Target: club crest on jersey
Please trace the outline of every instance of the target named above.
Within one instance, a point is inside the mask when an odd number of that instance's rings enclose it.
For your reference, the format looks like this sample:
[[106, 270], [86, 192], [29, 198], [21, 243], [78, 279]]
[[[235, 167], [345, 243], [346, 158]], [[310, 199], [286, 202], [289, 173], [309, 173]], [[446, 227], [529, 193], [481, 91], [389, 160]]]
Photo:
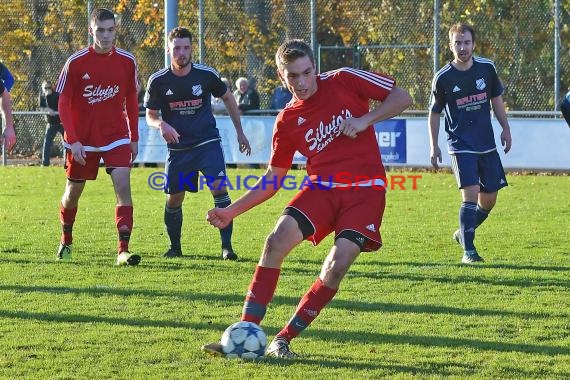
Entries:
[[476, 88], [480, 90], [482, 90], [486, 88], [486, 84], [484, 79], [482, 78], [477, 80], [476, 81]]
[[192, 86], [192, 94], [196, 96], [198, 96], [202, 95], [203, 92], [200, 84]]

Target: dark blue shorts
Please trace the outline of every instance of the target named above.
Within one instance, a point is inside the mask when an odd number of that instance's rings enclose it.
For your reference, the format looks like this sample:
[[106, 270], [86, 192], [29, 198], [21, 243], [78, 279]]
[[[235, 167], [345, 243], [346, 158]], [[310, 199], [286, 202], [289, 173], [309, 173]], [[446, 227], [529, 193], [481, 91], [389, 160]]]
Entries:
[[469, 186], [476, 185], [480, 185], [480, 191], [486, 193], [493, 193], [508, 185], [505, 174], [498, 152], [496, 150], [491, 152], [482, 154], [464, 153], [451, 154], [451, 166], [459, 188], [463, 188]]
[[222, 147], [220, 141], [214, 141], [188, 150], [178, 151], [169, 151], [165, 167], [165, 171], [167, 175], [167, 183], [164, 190], [166, 194], [175, 194], [183, 191], [194, 192], [204, 189], [209, 190], [207, 183], [215, 181], [217, 179], [226, 177], [226, 167]]

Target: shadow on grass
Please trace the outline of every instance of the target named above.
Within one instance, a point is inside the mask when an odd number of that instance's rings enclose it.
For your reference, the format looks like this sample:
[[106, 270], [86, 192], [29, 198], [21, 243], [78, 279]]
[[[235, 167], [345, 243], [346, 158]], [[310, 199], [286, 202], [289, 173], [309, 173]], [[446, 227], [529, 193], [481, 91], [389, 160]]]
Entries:
[[[360, 312], [401, 313], [435, 315], [433, 314], [464, 316], [471, 316], [476, 315], [480, 317], [490, 316], [511, 317], [533, 320], [566, 317], [570, 317], [566, 309], [560, 309], [560, 313], [528, 312], [523, 312], [474, 308], [461, 308], [438, 305], [418, 304], [385, 303], [381, 302], [367, 302], [347, 300], [336, 298], [326, 307], [330, 309], [342, 309]], [[76, 288], [72, 287], [42, 286], [14, 285], [0, 285], [0, 291], [9, 291], [19, 293], [83, 294], [89, 294], [95, 296], [104, 296], [143, 297], [156, 299], [163, 298], [171, 299], [176, 298], [186, 302], [193, 301], [199, 301], [207, 303], [236, 303], [236, 308], [244, 302], [244, 294], [225, 294], [186, 292], [172, 290], [161, 291], [155, 290], [125, 289], [105, 286]], [[285, 305], [296, 306], [299, 301], [298, 297], [282, 296], [275, 296], [271, 305]]]
[[[465, 375], [474, 374], [481, 371], [478, 366], [467, 364], [445, 363], [426, 363], [425, 367], [379, 363], [375, 364], [362, 362], [356, 362], [353, 357], [340, 357], [336, 356], [335, 359], [325, 358], [324, 355], [310, 355], [308, 356], [302, 356], [293, 360], [272, 358], [266, 358], [260, 363], [277, 367], [296, 366], [303, 364], [324, 368], [337, 369], [350, 369], [355, 377], [360, 376], [359, 372], [363, 371], [362, 375], [366, 375], [366, 378], [376, 375], [369, 372], [372, 371], [379, 371], [383, 372], [377, 376], [395, 375], [404, 373], [413, 375], [430, 376], [436, 375], [441, 376]], [[376, 359], [371, 361], [378, 362]]]
[[409, 345], [431, 347], [466, 348], [483, 351], [506, 352], [515, 352], [546, 355], [550, 356], [557, 355], [570, 355], [570, 347], [564, 346], [555, 346], [528, 344], [509, 343], [502, 341], [485, 341], [477, 339], [457, 338], [445, 336], [400, 335], [398, 334], [385, 334], [381, 333], [340, 331], [316, 329], [312, 329], [310, 334], [324, 340], [331, 340], [343, 342], [355, 342], [359, 344], [384, 344]]
[[[279, 367], [294, 366], [301, 364], [334, 369], [349, 369], [354, 371], [355, 378], [360, 375], [370, 378], [375, 375], [368, 371], [383, 371], [379, 376], [391, 376], [405, 373], [410, 375], [426, 377], [435, 376], [475, 376], [482, 377], [481, 373], [485, 370], [480, 365], [463, 363], [423, 361], [421, 366], [415, 366], [379, 363], [375, 364], [356, 362], [353, 357], [335, 357], [335, 359], [327, 358], [323, 355], [314, 355], [302, 356], [294, 360], [267, 358], [260, 363], [268, 365], [274, 365]], [[503, 373], [508, 373], [509, 378], [543, 378], [546, 376], [552, 376], [558, 378], [569, 378], [570, 373], [561, 373], [557, 372], [549, 373], [544, 371], [544, 368], [538, 368], [535, 370], [511, 366], [505, 366], [501, 368]], [[363, 371], [362, 375], [358, 371]]]
[[[348, 331], [326, 330], [316, 328], [310, 330], [310, 334], [319, 339], [345, 343], [375, 345], [381, 344], [408, 345], [427, 347], [441, 347], [458, 349], [465, 348], [482, 351], [495, 352], [514, 352], [552, 356], [557, 355], [570, 355], [570, 347], [510, 343], [502, 341], [485, 341], [477, 339], [456, 338], [444, 336], [405, 335], [393, 334], [373, 333], [366, 331]], [[150, 320], [131, 318], [119, 318], [77, 314], [39, 313], [19, 311], [0, 310], [0, 318], [30, 320], [61, 323], [97, 323], [138, 327], [179, 328], [179, 329], [212, 330], [223, 331], [227, 326], [219, 323], [207, 322], [194, 323], [190, 322], [180, 322], [168, 320]], [[328, 362], [330, 366], [338, 365], [337, 362]], [[323, 363], [322, 359], [314, 362]]]
[[537, 277], [529, 278], [527, 274], [521, 273], [520, 277], [512, 278], [513, 274], [510, 274], [510, 278], [502, 278], [496, 273], [487, 273], [488, 277], [483, 274], [478, 274], [478, 272], [485, 270], [485, 266], [471, 266], [467, 267], [463, 265], [461, 269], [469, 271], [468, 275], [452, 274], [445, 273], [440, 275], [432, 273], [421, 274], [413, 273], [371, 272], [365, 271], [352, 270], [347, 274], [347, 278], [354, 277], [382, 280], [383, 279], [420, 282], [433, 282], [445, 284], [468, 284], [500, 286], [506, 286], [520, 288], [532, 288], [553, 287], [570, 288], [570, 280], [550, 277]]

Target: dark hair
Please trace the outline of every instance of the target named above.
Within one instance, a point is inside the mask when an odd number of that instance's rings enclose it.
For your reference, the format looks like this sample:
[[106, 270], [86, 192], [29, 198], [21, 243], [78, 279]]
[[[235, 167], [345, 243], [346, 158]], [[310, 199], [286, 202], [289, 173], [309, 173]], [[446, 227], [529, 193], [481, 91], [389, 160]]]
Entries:
[[290, 63], [299, 58], [307, 56], [314, 65], [314, 56], [313, 52], [311, 48], [307, 43], [302, 40], [298, 39], [292, 39], [284, 42], [278, 49], [275, 55], [276, 64], [278, 69], [282, 69], [285, 65]]
[[177, 27], [172, 30], [171, 31], [168, 36], [168, 41], [171, 42], [176, 38], [189, 38], [190, 42], [192, 42], [192, 35], [188, 28], [182, 27]]
[[470, 32], [472, 38], [472, 42], [475, 43], [476, 38], [474, 28], [468, 24], [459, 22], [450, 27], [449, 34], [449, 35], [450, 42], [453, 34], [456, 33], [464, 34], [466, 32]]
[[105, 8], [99, 8], [92, 11], [90, 19], [93, 24], [97, 21], [112, 20], [115, 22], [115, 17], [114, 13], [110, 10]]

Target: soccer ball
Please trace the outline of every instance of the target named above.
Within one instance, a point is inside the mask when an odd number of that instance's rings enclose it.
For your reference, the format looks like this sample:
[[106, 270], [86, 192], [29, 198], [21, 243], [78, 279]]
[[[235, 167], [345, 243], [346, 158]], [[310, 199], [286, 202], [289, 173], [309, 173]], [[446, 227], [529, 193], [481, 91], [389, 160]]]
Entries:
[[245, 321], [240, 321], [229, 326], [223, 333], [221, 340], [222, 349], [227, 358], [232, 358], [253, 359], [260, 358], [264, 355], [267, 343], [267, 337], [261, 327], [254, 323]]

